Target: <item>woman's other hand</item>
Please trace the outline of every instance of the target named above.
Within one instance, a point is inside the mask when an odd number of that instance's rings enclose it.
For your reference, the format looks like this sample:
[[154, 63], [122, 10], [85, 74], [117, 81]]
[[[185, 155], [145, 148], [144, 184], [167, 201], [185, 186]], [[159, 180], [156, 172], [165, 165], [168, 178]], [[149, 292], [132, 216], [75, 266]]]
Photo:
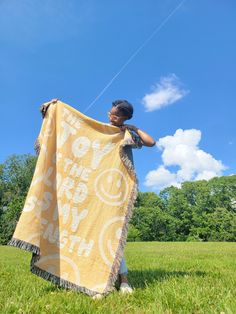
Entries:
[[122, 131], [126, 131], [124, 130], [129, 129], [137, 133], [138, 128], [136, 126], [127, 124], [122, 125], [120, 128]]
[[52, 100], [41, 105], [40, 110], [41, 113], [43, 118], [45, 117], [48, 107], [52, 104], [54, 104], [59, 100], [57, 99], [52, 99]]
[[133, 131], [140, 137], [142, 145], [150, 147], [154, 146], [156, 143], [155, 141], [150, 135], [133, 125], [130, 125], [126, 124], [124, 125], [119, 128], [123, 131], [126, 131], [124, 130], [128, 129]]

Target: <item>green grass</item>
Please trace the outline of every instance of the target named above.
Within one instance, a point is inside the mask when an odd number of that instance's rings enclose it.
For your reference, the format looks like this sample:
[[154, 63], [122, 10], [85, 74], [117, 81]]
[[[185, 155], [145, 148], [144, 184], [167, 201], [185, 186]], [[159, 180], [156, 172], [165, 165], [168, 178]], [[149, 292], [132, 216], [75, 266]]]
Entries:
[[129, 280], [136, 291], [131, 295], [125, 296], [115, 292], [100, 300], [94, 301], [89, 297], [80, 293], [60, 288], [30, 273], [29, 268], [31, 253], [12, 247], [0, 246], [0, 313], [54, 313], [58, 314], [73, 313], [135, 313], [139, 314], [144, 313], [208, 313], [236, 313], [236, 298], [235, 294], [236, 284], [235, 272], [236, 268], [236, 243], [196, 243], [182, 242], [172, 243], [147, 242], [145, 243], [127, 243], [125, 254], [129, 270]]

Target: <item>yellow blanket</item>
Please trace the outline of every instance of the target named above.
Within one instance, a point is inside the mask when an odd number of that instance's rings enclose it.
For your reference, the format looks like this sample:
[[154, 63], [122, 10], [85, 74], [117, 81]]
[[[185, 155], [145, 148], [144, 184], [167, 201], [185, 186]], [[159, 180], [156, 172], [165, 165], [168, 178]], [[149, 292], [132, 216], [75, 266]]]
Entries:
[[38, 139], [40, 150], [34, 174], [24, 207], [13, 236], [9, 244], [33, 252], [31, 263], [31, 271], [35, 274], [66, 288], [78, 290], [92, 296], [97, 293], [106, 294], [113, 290], [114, 283], [117, 277], [126, 239], [129, 220], [132, 214], [132, 209], [137, 193], [137, 181], [133, 166], [126, 153], [125, 146], [132, 144], [132, 137], [128, 131], [121, 132], [119, 128], [111, 125], [99, 122], [83, 114], [65, 103], [59, 101], [55, 104], [51, 104], [43, 121]]

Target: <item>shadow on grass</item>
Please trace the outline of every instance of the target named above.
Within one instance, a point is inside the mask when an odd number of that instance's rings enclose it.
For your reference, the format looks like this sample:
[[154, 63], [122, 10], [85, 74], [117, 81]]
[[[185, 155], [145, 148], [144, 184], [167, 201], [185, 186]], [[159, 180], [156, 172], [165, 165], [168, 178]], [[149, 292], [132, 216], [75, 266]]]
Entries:
[[[175, 277], [175, 278], [188, 276], [191, 277], [204, 277], [206, 274], [206, 272], [198, 271], [168, 271], [161, 269], [151, 269], [147, 270], [129, 270], [129, 280], [132, 287], [137, 288], [145, 289], [147, 286], [155, 282], [161, 282], [172, 278]], [[55, 292], [64, 292], [65, 288], [52, 284], [49, 286], [44, 287], [43, 291], [46, 293]], [[115, 284], [115, 286], [118, 290], [119, 284], [118, 279]]]
[[146, 288], [146, 286], [151, 284], [155, 282], [161, 282], [170, 279], [174, 277], [183, 277], [187, 276], [192, 277], [198, 276], [196, 277], [204, 277], [206, 274], [206, 272], [198, 271], [189, 271], [191, 272], [183, 271], [168, 271], [161, 269], [151, 269], [147, 270], [129, 270], [129, 279], [132, 286], [136, 288]]

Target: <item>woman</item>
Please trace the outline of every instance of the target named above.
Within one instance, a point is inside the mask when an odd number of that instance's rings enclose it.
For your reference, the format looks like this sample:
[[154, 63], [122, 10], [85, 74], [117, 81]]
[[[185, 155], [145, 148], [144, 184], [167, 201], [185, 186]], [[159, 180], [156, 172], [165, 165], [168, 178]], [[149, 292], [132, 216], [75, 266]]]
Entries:
[[[111, 124], [118, 127], [124, 132], [126, 128], [129, 130], [133, 140], [133, 145], [129, 146], [125, 148], [128, 155], [131, 161], [133, 162], [132, 152], [131, 148], [141, 148], [142, 146], [146, 146], [151, 147], [155, 145], [155, 140], [149, 135], [145, 132], [134, 125], [124, 124], [125, 121], [131, 119], [133, 115], [133, 107], [128, 101], [124, 100], [117, 100], [112, 103], [112, 109], [108, 112], [110, 123]], [[128, 274], [128, 270], [126, 266], [125, 260], [123, 257], [121, 264], [119, 272], [120, 282], [121, 282], [120, 289], [122, 293], [132, 293], [132, 289], [129, 284], [127, 274]]]
[[[133, 143], [130, 145], [125, 147], [126, 153], [133, 164], [132, 148], [140, 148], [143, 146], [151, 147], [155, 145], [155, 140], [149, 135], [145, 132], [134, 125], [124, 124], [125, 121], [131, 119], [133, 115], [133, 106], [126, 100], [117, 100], [112, 103], [112, 107], [108, 113], [109, 119], [110, 124], [114, 126], [118, 127], [123, 131], [128, 129], [132, 137]], [[119, 271], [120, 287], [120, 291], [123, 293], [132, 293], [133, 289], [130, 286], [128, 280], [128, 271], [125, 260], [123, 257], [120, 267]], [[59, 100], [57, 99], [52, 99], [51, 101], [41, 106], [40, 110], [44, 119], [45, 115], [50, 104], [55, 103]], [[92, 298], [97, 299], [102, 297], [99, 293]]]

